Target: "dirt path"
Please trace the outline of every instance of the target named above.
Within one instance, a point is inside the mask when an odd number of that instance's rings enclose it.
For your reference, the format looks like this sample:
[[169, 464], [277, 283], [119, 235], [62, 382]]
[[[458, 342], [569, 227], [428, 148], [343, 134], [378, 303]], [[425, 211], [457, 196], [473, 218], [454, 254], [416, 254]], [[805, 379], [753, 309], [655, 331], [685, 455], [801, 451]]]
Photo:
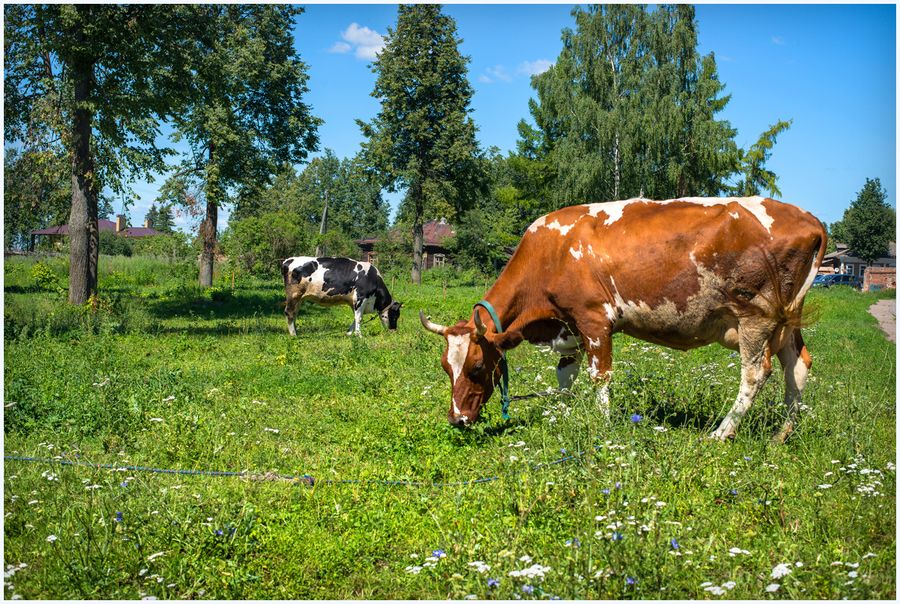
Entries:
[[896, 300], [884, 299], [877, 302], [868, 308], [869, 312], [878, 320], [880, 328], [885, 332], [887, 338], [892, 342], [896, 343]]

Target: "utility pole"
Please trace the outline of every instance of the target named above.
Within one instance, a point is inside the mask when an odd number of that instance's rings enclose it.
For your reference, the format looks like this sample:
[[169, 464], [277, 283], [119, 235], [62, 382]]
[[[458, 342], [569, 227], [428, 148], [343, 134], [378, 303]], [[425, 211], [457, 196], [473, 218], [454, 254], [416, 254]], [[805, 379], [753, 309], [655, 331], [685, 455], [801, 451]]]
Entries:
[[[328, 196], [328, 190], [326, 189], [324, 194], [325, 198], [325, 202], [319, 231], [320, 239], [325, 233], [327, 229]], [[321, 243], [316, 246], [315, 255], [317, 258], [327, 253], [325, 248]]]

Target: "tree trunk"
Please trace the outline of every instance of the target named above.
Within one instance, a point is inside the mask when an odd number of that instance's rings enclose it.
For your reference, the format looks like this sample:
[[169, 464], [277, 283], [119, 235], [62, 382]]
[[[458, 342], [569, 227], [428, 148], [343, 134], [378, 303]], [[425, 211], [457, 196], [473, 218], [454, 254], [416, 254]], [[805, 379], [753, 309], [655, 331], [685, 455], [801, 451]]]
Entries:
[[413, 227], [413, 263], [411, 276], [413, 284], [417, 285], [421, 285], [421, 279], [423, 255], [423, 251], [424, 235], [421, 215], [417, 212]]
[[[84, 304], [97, 291], [97, 271], [99, 248], [97, 190], [90, 148], [92, 113], [87, 105], [92, 91], [94, 65], [92, 61], [84, 58], [72, 62], [75, 107], [72, 133], [73, 137], [72, 170], [72, 196], [71, 211], [68, 225], [70, 249], [69, 301], [73, 304]], [[83, 44], [83, 32], [79, 29], [75, 36]]]
[[200, 231], [203, 248], [200, 256], [199, 279], [199, 283], [201, 287], [211, 287], [213, 279], [214, 260], [216, 244], [217, 216], [218, 204], [207, 196], [206, 211], [206, 215], [200, 226]]
[[199, 286], [204, 287], [212, 287], [215, 256], [217, 228], [218, 200], [220, 196], [218, 167], [214, 162], [215, 143], [209, 142], [209, 155], [206, 172], [206, 215], [199, 228], [202, 242], [202, 250], [200, 255], [199, 272]]

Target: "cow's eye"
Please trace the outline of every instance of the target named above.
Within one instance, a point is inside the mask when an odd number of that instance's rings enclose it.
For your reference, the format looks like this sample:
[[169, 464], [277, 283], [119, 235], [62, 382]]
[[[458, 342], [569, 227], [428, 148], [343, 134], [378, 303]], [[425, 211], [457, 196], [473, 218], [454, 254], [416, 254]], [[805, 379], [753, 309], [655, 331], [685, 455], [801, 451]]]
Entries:
[[476, 362], [475, 362], [472, 368], [472, 373], [475, 374], [481, 373], [484, 369], [484, 364], [482, 361], [478, 361]]

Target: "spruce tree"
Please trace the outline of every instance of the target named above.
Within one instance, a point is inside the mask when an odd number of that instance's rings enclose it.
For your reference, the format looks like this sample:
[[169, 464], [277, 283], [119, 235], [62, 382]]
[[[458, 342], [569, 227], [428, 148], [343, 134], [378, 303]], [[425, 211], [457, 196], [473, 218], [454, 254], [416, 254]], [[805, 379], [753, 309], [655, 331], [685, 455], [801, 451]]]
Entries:
[[470, 206], [476, 194], [484, 189], [479, 148], [475, 137], [476, 127], [469, 115], [473, 90], [467, 79], [467, 58], [459, 53], [455, 21], [441, 12], [440, 5], [401, 5], [398, 9], [397, 27], [388, 30], [386, 45], [371, 67], [377, 78], [372, 96], [382, 100], [381, 109], [371, 123], [358, 122], [367, 140], [363, 151], [368, 163], [375, 168], [385, 186], [392, 190], [405, 189], [406, 193], [400, 208], [400, 219], [412, 225], [413, 241], [412, 282], [421, 283], [424, 220], [441, 216], [453, 220], [458, 212]]

